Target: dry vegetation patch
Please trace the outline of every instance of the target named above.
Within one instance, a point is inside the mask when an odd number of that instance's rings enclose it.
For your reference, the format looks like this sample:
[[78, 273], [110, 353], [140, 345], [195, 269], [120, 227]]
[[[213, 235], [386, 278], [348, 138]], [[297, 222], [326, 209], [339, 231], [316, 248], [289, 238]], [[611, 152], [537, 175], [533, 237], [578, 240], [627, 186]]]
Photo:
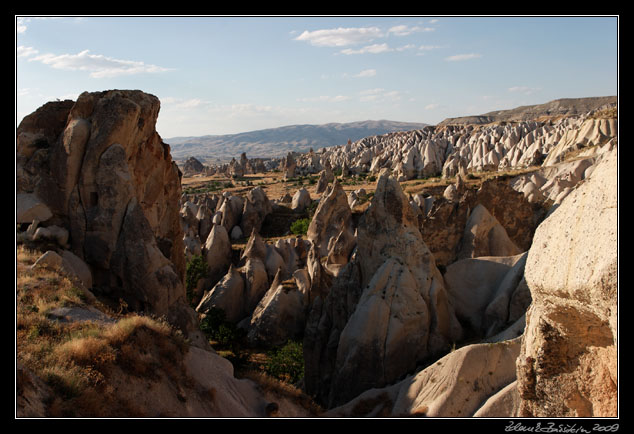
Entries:
[[[110, 382], [115, 375], [124, 376], [131, 375], [151, 380], [166, 377], [177, 384], [187, 380], [181, 372], [182, 359], [189, 347], [182, 335], [162, 320], [134, 314], [124, 317], [107, 312], [118, 321], [111, 324], [92, 321], [58, 321], [48, 314], [53, 309], [69, 305], [85, 308], [89, 307], [81, 290], [73, 286], [70, 280], [54, 271], [41, 268], [30, 268], [41, 253], [18, 247], [16, 270], [16, 357], [18, 362], [43, 381], [50, 391], [44, 403], [48, 417], [116, 417], [139, 416], [142, 412], [117, 394]], [[18, 384], [18, 392], [26, 385]], [[17, 376], [18, 383], [25, 376]], [[99, 308], [106, 309], [98, 303]]]

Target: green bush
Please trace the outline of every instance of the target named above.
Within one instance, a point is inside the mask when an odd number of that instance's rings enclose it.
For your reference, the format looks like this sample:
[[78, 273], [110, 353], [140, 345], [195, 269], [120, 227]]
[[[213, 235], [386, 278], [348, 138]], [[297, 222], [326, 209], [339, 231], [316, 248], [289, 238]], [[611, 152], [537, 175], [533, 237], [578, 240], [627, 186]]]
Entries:
[[304, 375], [304, 368], [303, 347], [302, 342], [288, 341], [285, 345], [278, 349], [273, 350], [268, 353], [270, 358], [265, 367], [265, 371], [270, 375], [281, 380], [296, 384]]
[[194, 290], [199, 279], [207, 277], [208, 271], [208, 266], [204, 258], [200, 255], [194, 255], [186, 265], [186, 293], [188, 301], [191, 303], [193, 291]]
[[307, 232], [310, 222], [311, 221], [307, 218], [302, 218], [304, 219], [299, 219], [293, 222], [290, 227], [291, 232], [296, 235], [305, 235]]
[[222, 348], [234, 348], [244, 336], [244, 331], [236, 327], [236, 325], [226, 320], [226, 315], [223, 309], [212, 307], [200, 323], [200, 329], [208, 338], [214, 341]]

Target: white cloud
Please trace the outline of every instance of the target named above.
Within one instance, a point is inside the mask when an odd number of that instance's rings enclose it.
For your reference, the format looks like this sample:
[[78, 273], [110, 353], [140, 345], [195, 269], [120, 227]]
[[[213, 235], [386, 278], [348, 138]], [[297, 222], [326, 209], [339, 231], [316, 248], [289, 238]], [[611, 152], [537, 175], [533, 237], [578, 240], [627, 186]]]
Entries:
[[432, 24], [436, 24], [438, 21], [438, 19], [433, 19], [428, 23]]
[[403, 51], [415, 48], [415, 45], [413, 44], [409, 44], [399, 47], [396, 48], [396, 51], [402, 52]]
[[481, 56], [480, 54], [472, 53], [468, 54], [461, 54], [450, 56], [445, 58], [446, 61], [461, 61], [468, 60], [476, 58], [480, 58]]
[[38, 50], [37, 50], [32, 47], [30, 47], [18, 46], [16, 52], [17, 57], [27, 57], [32, 56], [38, 53]]
[[525, 95], [530, 95], [541, 90], [541, 88], [533, 88], [525, 86], [515, 86], [508, 88], [509, 93], [510, 92], [516, 92], [521, 93]]
[[354, 77], [361, 78], [372, 77], [376, 76], [376, 70], [374, 69], [366, 69], [353, 76]]
[[388, 33], [393, 34], [397, 36], [406, 36], [418, 32], [428, 32], [436, 30], [431, 27], [426, 27], [414, 26], [410, 27], [406, 25], [398, 25], [391, 27], [388, 31]]
[[385, 43], [381, 44], [375, 44], [363, 47], [360, 50], [346, 49], [339, 51], [343, 54], [349, 55], [356, 54], [364, 54], [368, 53], [373, 54], [377, 54], [385, 52], [392, 51], [393, 50]]
[[311, 31], [303, 31], [295, 40], [310, 42], [311, 45], [318, 46], [338, 47], [366, 43], [375, 39], [383, 36], [383, 32], [377, 27], [365, 27], [361, 28], [346, 28], [326, 29]]
[[92, 78], [107, 78], [124, 75], [128, 75], [144, 73], [156, 73], [169, 71], [171, 69], [145, 63], [141, 61], [122, 60], [95, 54], [90, 54], [89, 50], [85, 50], [77, 54], [68, 54], [56, 55], [48, 53], [29, 59], [31, 61], [38, 61], [57, 69], [76, 71], [87, 71]]
[[427, 105], [423, 108], [426, 110], [431, 110], [436, 109], [441, 106], [440, 105], [436, 103], [432, 103]]

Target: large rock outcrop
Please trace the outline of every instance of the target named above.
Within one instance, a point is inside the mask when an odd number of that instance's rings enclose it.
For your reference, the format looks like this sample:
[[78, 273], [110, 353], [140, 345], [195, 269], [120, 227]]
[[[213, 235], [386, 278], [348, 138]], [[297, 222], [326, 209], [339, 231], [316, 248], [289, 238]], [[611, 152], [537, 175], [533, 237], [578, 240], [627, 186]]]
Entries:
[[180, 172], [170, 156], [170, 150], [155, 130], [160, 104], [158, 98], [140, 91], [114, 90], [81, 94], [75, 102], [49, 103], [24, 119], [17, 130], [17, 194], [32, 194], [50, 210], [52, 215], [46, 225], [57, 225], [68, 230], [71, 250], [91, 268], [94, 292], [114, 300], [123, 300], [130, 309], [168, 317], [174, 323], [202, 338], [197, 330], [194, 311], [186, 307], [184, 284], [185, 258], [178, 202], [181, 195]]
[[521, 400], [519, 415], [537, 417], [579, 417], [617, 416], [617, 357], [618, 223], [618, 195], [617, 152], [613, 151], [603, 156], [589, 177], [571, 193], [551, 215], [538, 227], [525, 265], [525, 278], [533, 300], [526, 319], [527, 323], [520, 355], [517, 362], [517, 387]]
[[347, 196], [339, 182], [335, 181], [333, 185], [325, 192], [315, 212], [307, 231], [307, 239], [313, 242], [317, 247], [320, 257], [328, 256], [332, 252], [332, 259], [333, 263], [344, 264], [348, 262], [348, 258], [354, 246], [354, 229], [352, 221], [352, 212], [348, 204]]
[[399, 184], [392, 178], [381, 176], [377, 182], [377, 188], [370, 207], [358, 223], [357, 254], [339, 273], [325, 299], [318, 295], [313, 302], [305, 334], [306, 384], [308, 392], [330, 407], [342, 404], [367, 389], [389, 384], [416, 367], [417, 363], [430, 356], [448, 350], [450, 345], [461, 337], [462, 331], [447, 297], [441, 275], [418, 229], [418, 220]]

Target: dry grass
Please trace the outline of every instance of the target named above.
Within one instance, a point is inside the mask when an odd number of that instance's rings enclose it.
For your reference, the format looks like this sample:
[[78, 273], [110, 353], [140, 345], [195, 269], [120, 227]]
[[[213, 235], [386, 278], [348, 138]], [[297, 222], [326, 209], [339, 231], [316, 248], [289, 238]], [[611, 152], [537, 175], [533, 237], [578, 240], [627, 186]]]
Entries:
[[111, 374], [117, 371], [150, 379], [162, 375], [177, 381], [183, 380], [179, 367], [188, 348], [184, 337], [163, 321], [145, 316], [133, 315], [122, 317], [111, 326], [93, 322], [60, 322], [49, 318], [48, 313], [53, 308], [69, 305], [87, 307], [82, 291], [74, 287], [69, 279], [53, 271], [41, 268], [29, 268], [41, 254], [18, 246], [16, 269], [16, 359], [45, 382], [52, 391], [52, 395], [46, 403], [49, 417], [74, 417], [137, 416], [141, 413], [134, 405], [120, 400], [108, 383]]

